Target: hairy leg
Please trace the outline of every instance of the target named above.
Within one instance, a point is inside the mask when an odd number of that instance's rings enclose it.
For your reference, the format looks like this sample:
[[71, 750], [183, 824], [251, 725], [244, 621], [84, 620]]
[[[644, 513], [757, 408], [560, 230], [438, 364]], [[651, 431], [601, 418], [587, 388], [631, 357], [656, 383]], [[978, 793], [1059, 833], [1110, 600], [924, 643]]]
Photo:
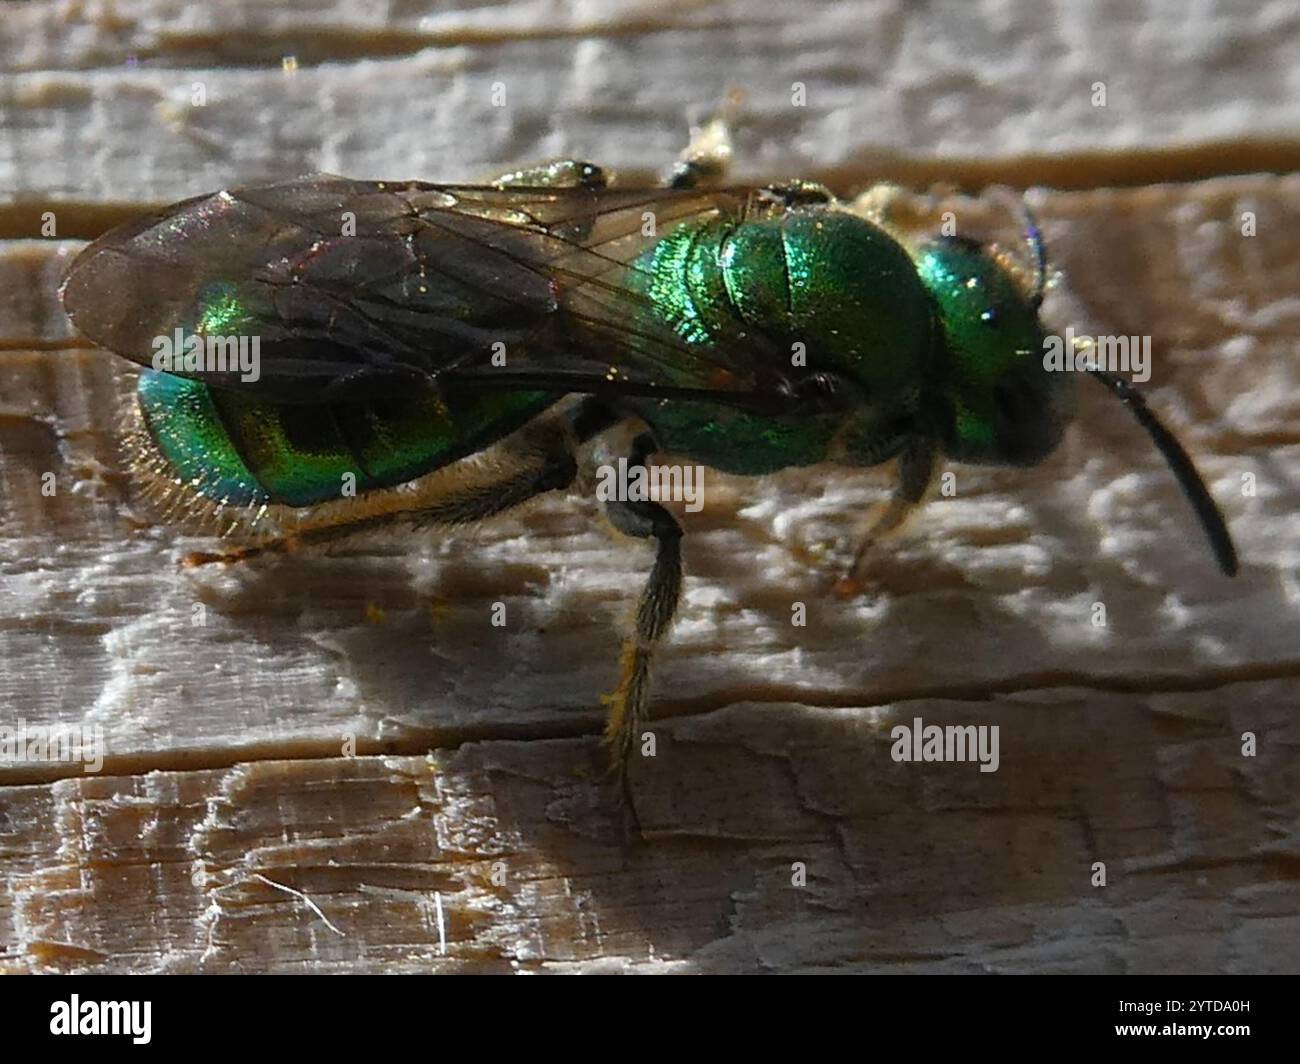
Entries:
[[496, 448], [491, 474], [478, 476], [450, 486], [435, 496], [355, 518], [345, 516], [331, 522], [308, 526], [268, 541], [215, 553], [194, 553], [185, 558], [185, 565], [240, 562], [265, 554], [293, 552], [298, 549], [337, 542], [359, 534], [397, 525], [457, 527], [491, 518], [545, 492], [569, 488], [578, 473], [574, 453], [578, 445], [612, 424], [616, 417], [590, 399], [566, 417], [548, 418], [529, 424]]
[[[652, 569], [637, 606], [634, 631], [625, 642], [620, 659], [620, 682], [613, 693], [605, 697], [609, 708], [604, 738], [610, 749], [611, 770], [622, 788], [628, 809], [634, 811], [628, 781], [628, 769], [649, 700], [651, 663], [657, 646], [670, 627], [679, 602], [682, 584], [681, 542], [683, 531], [674, 516], [659, 503], [648, 501], [614, 501], [606, 504], [606, 512], [612, 524], [627, 535], [656, 540], [656, 552]], [[643, 467], [657, 447], [649, 433], [636, 438], [628, 459], [629, 467]]]

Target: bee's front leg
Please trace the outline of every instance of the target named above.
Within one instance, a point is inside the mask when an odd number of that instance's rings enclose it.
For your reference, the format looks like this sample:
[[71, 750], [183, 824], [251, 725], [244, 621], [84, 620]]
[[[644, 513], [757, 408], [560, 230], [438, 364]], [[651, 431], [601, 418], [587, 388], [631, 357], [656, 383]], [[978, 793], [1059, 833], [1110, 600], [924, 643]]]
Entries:
[[923, 499], [933, 476], [935, 449], [932, 441], [924, 437], [912, 437], [907, 440], [898, 456], [898, 481], [889, 501], [871, 524], [860, 543], [848, 573], [836, 583], [835, 590], [842, 597], [851, 597], [862, 592], [861, 572], [866, 558], [872, 547], [881, 539], [900, 528]]

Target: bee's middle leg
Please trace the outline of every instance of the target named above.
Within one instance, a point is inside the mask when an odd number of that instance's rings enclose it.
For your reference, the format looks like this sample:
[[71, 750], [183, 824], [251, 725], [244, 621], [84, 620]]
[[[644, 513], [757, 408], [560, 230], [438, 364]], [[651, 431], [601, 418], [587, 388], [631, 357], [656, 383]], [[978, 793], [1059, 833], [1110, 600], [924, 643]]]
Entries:
[[[681, 550], [682, 528], [673, 515], [659, 503], [647, 501], [612, 501], [604, 504], [607, 517], [620, 532], [639, 538], [652, 538], [657, 542], [653, 567], [638, 603], [633, 634], [625, 641], [620, 658], [620, 681], [614, 692], [605, 698], [609, 708], [604, 738], [610, 749], [612, 773], [622, 789], [628, 809], [635, 814], [630, 794], [627, 771], [650, 697], [650, 669], [656, 648], [671, 626], [680, 598], [683, 576]], [[642, 467], [658, 447], [650, 434], [644, 433], [635, 439], [628, 462], [630, 468]]]

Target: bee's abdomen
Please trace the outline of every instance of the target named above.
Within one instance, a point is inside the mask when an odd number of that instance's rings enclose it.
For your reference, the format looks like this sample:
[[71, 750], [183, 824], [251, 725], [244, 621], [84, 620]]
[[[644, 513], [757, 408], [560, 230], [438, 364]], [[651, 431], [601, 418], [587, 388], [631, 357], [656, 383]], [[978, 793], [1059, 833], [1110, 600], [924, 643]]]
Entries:
[[270, 502], [299, 508], [405, 483], [475, 451], [513, 430], [555, 400], [535, 392], [469, 396], [449, 403], [430, 391], [407, 397], [351, 403], [309, 404], [270, 403], [232, 389], [218, 389], [173, 375], [148, 371], [141, 375], [137, 394], [145, 429], [175, 478], [217, 504], [249, 507]]

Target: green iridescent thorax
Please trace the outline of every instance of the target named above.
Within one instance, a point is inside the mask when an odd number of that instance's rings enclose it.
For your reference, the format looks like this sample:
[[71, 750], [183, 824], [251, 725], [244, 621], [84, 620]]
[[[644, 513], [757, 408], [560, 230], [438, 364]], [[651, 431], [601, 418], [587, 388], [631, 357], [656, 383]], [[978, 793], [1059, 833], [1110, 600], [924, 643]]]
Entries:
[[1054, 373], [1044, 369], [1044, 333], [1035, 304], [1016, 281], [983, 247], [959, 238], [942, 238], [919, 246], [915, 253], [917, 271], [936, 302], [943, 331], [942, 360], [937, 370], [939, 414], [945, 452], [958, 461], [1032, 466], [1054, 450], [1074, 411], [1074, 381], [1069, 373]]
[[[684, 224], [669, 232], [636, 263], [632, 279], [650, 299], [651, 312], [696, 348], [715, 348], [718, 365], [758, 362], [794, 376], [821, 371], [846, 379], [861, 399], [853, 415], [766, 419], [699, 404], [640, 402], [632, 404], [653, 427], [663, 448], [731, 472], [758, 473], [827, 460], [836, 436], [862, 441], [861, 454], [835, 456], [844, 461], [880, 462], [881, 444], [916, 408], [934, 354], [933, 307], [907, 251], [883, 230], [856, 216], [825, 207], [810, 207], [744, 220], [718, 218]], [[673, 384], [702, 386], [708, 383], [667, 368], [667, 378]]]

